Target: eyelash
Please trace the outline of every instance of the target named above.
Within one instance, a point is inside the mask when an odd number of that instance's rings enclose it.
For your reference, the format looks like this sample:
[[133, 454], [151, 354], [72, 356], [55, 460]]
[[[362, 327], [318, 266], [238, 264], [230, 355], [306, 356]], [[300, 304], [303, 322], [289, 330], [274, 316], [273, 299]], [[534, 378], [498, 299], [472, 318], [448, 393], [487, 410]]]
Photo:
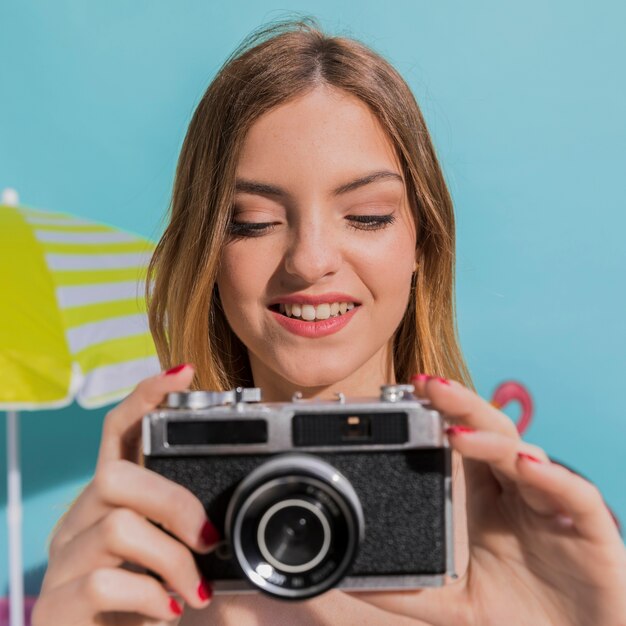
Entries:
[[[388, 214], [384, 215], [355, 215], [346, 217], [349, 223], [349, 227], [356, 230], [367, 231], [381, 230], [389, 226], [394, 223], [396, 218], [393, 214]], [[259, 237], [269, 232], [279, 224], [276, 223], [238, 222], [232, 221], [229, 226], [229, 232], [232, 237]]]
[[229, 232], [231, 236], [236, 238], [245, 237], [258, 237], [272, 230], [278, 224], [272, 223], [239, 222], [231, 221], [229, 225]]
[[396, 218], [393, 214], [386, 214], [384, 215], [355, 215], [346, 217], [351, 222], [349, 226], [357, 230], [381, 230], [389, 226], [394, 223]]

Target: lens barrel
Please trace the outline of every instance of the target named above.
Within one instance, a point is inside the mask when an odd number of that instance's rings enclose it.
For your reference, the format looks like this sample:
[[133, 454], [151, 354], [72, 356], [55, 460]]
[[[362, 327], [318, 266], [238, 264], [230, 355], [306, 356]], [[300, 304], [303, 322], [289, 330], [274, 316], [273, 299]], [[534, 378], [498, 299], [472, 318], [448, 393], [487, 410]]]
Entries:
[[245, 577], [255, 586], [269, 595], [286, 599], [304, 599], [320, 594], [334, 586], [346, 574], [356, 555], [364, 534], [364, 521], [362, 508], [356, 493], [347, 479], [327, 462], [312, 455], [300, 454], [284, 454], [271, 459], [258, 467], [238, 486], [229, 503], [226, 518], [226, 533], [236, 559]]

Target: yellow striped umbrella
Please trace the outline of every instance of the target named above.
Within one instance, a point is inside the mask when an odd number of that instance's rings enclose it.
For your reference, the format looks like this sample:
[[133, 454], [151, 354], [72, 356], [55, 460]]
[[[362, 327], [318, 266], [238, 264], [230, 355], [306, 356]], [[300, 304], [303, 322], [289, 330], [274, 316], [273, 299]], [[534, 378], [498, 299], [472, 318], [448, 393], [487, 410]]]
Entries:
[[75, 398], [80, 405], [87, 408], [102, 406], [126, 396], [139, 380], [158, 371], [158, 362], [146, 321], [144, 291], [146, 265], [155, 246], [147, 240], [105, 225], [59, 213], [0, 205], [0, 286], [3, 304], [0, 308], [0, 368], [2, 384], [0, 388], [0, 409], [15, 410], [48, 408], [67, 405]]
[[21, 539], [21, 489], [18, 411], [60, 407], [70, 404], [75, 399], [84, 408], [93, 408], [114, 402], [126, 396], [140, 380], [159, 371], [159, 364], [148, 328], [144, 295], [146, 267], [155, 246], [150, 241], [105, 225], [68, 215], [15, 206], [17, 194], [6, 189], [0, 207], [0, 408], [7, 411], [7, 434], [8, 522], [10, 561], [10, 613], [12, 626], [23, 626], [23, 585]]

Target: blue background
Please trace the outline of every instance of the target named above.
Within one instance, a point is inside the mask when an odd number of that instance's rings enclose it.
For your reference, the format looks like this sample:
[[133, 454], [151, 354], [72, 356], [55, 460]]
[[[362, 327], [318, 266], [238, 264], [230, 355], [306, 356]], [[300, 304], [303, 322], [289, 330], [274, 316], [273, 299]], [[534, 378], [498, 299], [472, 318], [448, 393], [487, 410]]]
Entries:
[[[0, 187], [16, 187], [24, 204], [96, 218], [156, 239], [161, 231], [177, 156], [191, 112], [221, 63], [250, 30], [291, 10], [316, 15], [327, 29], [362, 39], [393, 62], [413, 88], [431, 130], [455, 202], [458, 220], [458, 317], [462, 345], [480, 394], [488, 398], [501, 380], [515, 378], [528, 385], [536, 401], [536, 418], [526, 437], [597, 482], [614, 510], [626, 522], [623, 381], [626, 347], [624, 317], [626, 142], [625, 3], [614, 1], [530, 0], [524, 2], [340, 1], [299, 2], [127, 0], [88, 3], [81, 0], [2, 0], [0, 11]], [[28, 593], [36, 593], [46, 557], [46, 541], [55, 521], [93, 471], [104, 410], [87, 412], [72, 406], [66, 410], [22, 414], [25, 567]], [[0, 555], [6, 555], [6, 476], [3, 456], [0, 490]], [[4, 558], [0, 559], [0, 595], [6, 594], [7, 574]], [[0, 420], [0, 447], [5, 454], [5, 420]]]

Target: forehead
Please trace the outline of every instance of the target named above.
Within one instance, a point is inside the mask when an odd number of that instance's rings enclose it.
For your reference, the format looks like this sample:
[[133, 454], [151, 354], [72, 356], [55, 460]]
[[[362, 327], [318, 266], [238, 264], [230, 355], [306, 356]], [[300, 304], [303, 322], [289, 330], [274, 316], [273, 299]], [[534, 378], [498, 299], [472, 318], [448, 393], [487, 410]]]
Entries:
[[323, 85], [274, 108], [256, 120], [246, 136], [237, 169], [237, 176], [279, 179], [296, 183], [305, 178], [310, 182], [334, 182], [344, 180], [348, 176], [376, 169], [389, 169], [401, 173], [393, 145], [376, 117], [365, 103], [347, 92]]

